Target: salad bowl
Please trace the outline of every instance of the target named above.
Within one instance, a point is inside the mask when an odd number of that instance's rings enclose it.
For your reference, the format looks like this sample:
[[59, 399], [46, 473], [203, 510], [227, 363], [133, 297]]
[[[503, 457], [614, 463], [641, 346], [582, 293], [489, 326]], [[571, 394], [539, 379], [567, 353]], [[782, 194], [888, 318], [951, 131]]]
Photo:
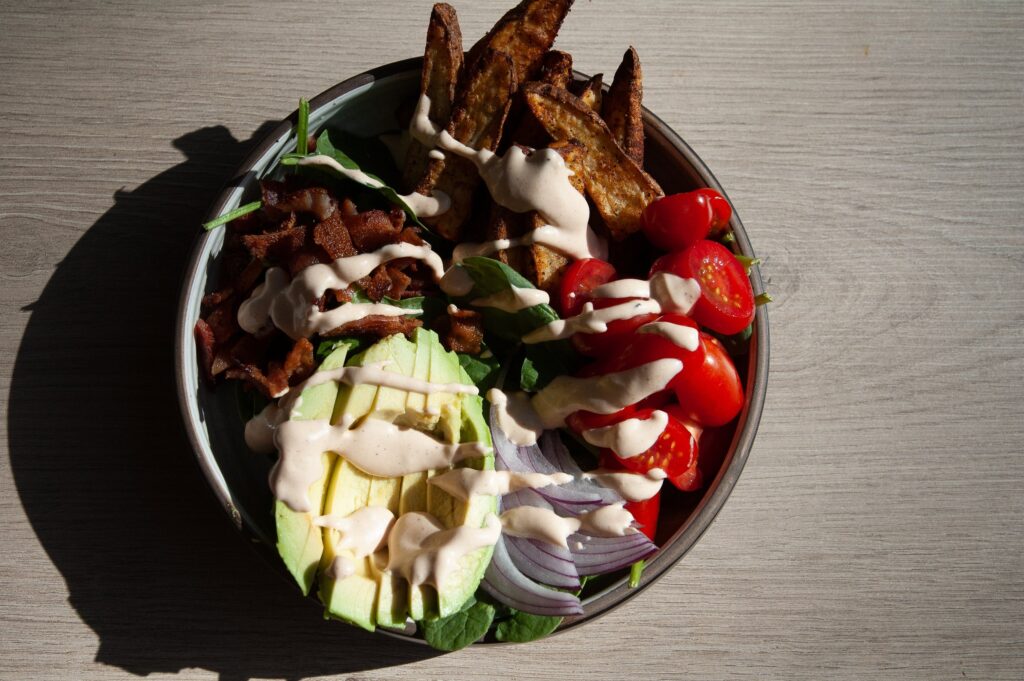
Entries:
[[[198, 236], [185, 272], [176, 325], [176, 372], [178, 396], [187, 435], [204, 475], [237, 529], [253, 540], [253, 544], [283, 575], [287, 575], [274, 549], [275, 531], [271, 508], [274, 501], [267, 484], [270, 461], [249, 451], [245, 443], [237, 395], [230, 388], [210, 389], [201, 380], [193, 333], [203, 296], [217, 287], [218, 258], [224, 243], [224, 230], [212, 230]], [[746, 403], [735, 423], [730, 445], [720, 466], [700, 492], [684, 494], [673, 491], [663, 500], [657, 540], [660, 551], [647, 561], [639, 586], [629, 587], [626, 573], [602, 577], [589, 584], [582, 597], [583, 614], [565, 618], [557, 631], [573, 628], [604, 614], [640, 592], [682, 558], [708, 528], [735, 486], [752, 448], [766, 392], [768, 368], [768, 319], [763, 305], [757, 310], [746, 352], [736, 357], [736, 364], [745, 381]], [[309, 101], [309, 130], [316, 130], [329, 125], [360, 137], [374, 137], [400, 129], [393, 113], [416, 96], [422, 60], [414, 58], [382, 66], [345, 80]], [[643, 115], [646, 137], [646, 168], [668, 194], [706, 187], [725, 192], [695, 152], [656, 115], [644, 108]], [[297, 113], [285, 120], [252, 150], [210, 208], [207, 220], [214, 219], [259, 195], [258, 180], [272, 172], [285, 154], [294, 150]], [[740, 254], [753, 258], [754, 254], [737, 212], [732, 212], [731, 225]], [[751, 280], [755, 292], [763, 289], [757, 266], [752, 267]], [[413, 633], [382, 632], [422, 641]]]

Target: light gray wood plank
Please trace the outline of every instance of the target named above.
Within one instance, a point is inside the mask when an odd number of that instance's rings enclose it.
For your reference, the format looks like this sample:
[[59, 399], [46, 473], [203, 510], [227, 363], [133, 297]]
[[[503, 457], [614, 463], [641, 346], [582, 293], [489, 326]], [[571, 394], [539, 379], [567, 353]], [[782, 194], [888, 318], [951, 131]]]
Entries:
[[[732, 1], [695, 5], [664, 1], [578, 2], [558, 41], [582, 71], [612, 73], [625, 46], [635, 44], [644, 63], [646, 103], [687, 139], [719, 177], [747, 225], [771, 290], [772, 370], [767, 407], [749, 467], [713, 527], [680, 565], [622, 609], [592, 625], [525, 648], [479, 648], [443, 657], [324, 621], [239, 542], [205, 489], [179, 428], [171, 378], [170, 336], [180, 270], [204, 207], [240, 158], [242, 140], [294, 110], [295, 102], [365, 68], [419, 54], [430, 2], [178, 3], [0, 2], [0, 386], [7, 414], [0, 465], [0, 678], [61, 679], [461, 678], [1018, 679], [1024, 677], [1024, 461], [1024, 315], [1018, 298], [1024, 279], [1024, 5], [1010, 2], [865, 3]], [[506, 6], [491, 0], [458, 6], [467, 42], [482, 34]]]

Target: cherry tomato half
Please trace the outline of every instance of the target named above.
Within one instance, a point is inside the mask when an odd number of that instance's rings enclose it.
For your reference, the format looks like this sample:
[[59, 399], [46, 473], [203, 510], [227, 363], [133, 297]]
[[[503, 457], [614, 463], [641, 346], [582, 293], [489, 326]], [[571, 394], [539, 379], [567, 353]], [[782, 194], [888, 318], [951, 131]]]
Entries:
[[642, 224], [643, 230], [649, 241], [662, 250], [669, 251], [681, 250], [707, 237], [710, 233], [720, 231], [727, 226], [731, 216], [731, 208], [727, 200], [718, 192], [712, 189], [701, 189], [694, 191], [662, 197], [648, 205], [642, 216]]
[[[572, 345], [580, 354], [598, 358], [608, 356], [623, 346], [640, 326], [656, 320], [659, 316], [655, 314], [644, 314], [624, 319], [620, 319], [608, 323], [606, 332], [600, 333], [576, 333], [571, 338]], [[591, 301], [596, 309], [601, 309], [622, 303], [630, 299], [618, 299], [601, 298]]]
[[701, 295], [690, 314], [698, 323], [722, 334], [731, 335], [743, 331], [753, 320], [755, 308], [752, 286], [744, 268], [728, 249], [715, 242], [702, 240], [681, 251], [662, 256], [652, 265], [651, 274], [664, 271], [683, 277], [697, 279], [701, 289]]
[[643, 400], [611, 414], [599, 414], [587, 411], [577, 411], [570, 415], [566, 420], [568, 426], [577, 433], [581, 433], [585, 430], [604, 427], [618, 423], [631, 418], [647, 418], [652, 411], [667, 403], [671, 398], [671, 393], [667, 391], [662, 391]]
[[706, 427], [721, 426], [733, 420], [744, 405], [744, 391], [737, 370], [720, 341], [701, 331], [700, 338], [704, 351], [699, 362], [692, 361], [684, 365], [684, 369], [671, 384], [675, 392], [679, 407], [676, 416]]
[[665, 428], [651, 447], [647, 450], [635, 456], [619, 459], [625, 469], [639, 473], [645, 473], [656, 468], [663, 470], [670, 479], [681, 475], [694, 464], [697, 458], [697, 441], [679, 420], [669, 414]]
[[590, 300], [590, 293], [597, 287], [614, 279], [617, 273], [611, 264], [596, 258], [589, 258], [575, 261], [563, 273], [559, 291], [560, 309], [563, 319], [579, 314], [584, 304]]

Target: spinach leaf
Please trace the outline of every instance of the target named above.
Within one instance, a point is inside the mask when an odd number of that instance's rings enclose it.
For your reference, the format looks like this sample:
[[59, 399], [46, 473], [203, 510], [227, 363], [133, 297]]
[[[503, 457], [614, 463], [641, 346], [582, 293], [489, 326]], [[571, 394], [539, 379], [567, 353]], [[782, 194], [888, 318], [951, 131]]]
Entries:
[[495, 608], [489, 604], [470, 599], [471, 605], [464, 609], [447, 617], [434, 620], [427, 620], [421, 623], [427, 643], [436, 649], [450, 651], [461, 649], [480, 639], [489, 629], [495, 614]]
[[[426, 229], [425, 225], [421, 222], [411, 208], [401, 197], [397, 191], [372, 174], [366, 173], [375, 183], [360, 182], [358, 183], [378, 193], [391, 203], [402, 208], [406, 213], [411, 221]], [[316, 155], [323, 155], [332, 158], [345, 169], [359, 171], [361, 170], [358, 164], [342, 151], [334, 146], [330, 139], [329, 132], [325, 130], [318, 137], [316, 147]], [[299, 160], [306, 157], [297, 153], [283, 155], [280, 164], [288, 166], [298, 165]], [[344, 175], [338, 175], [344, 180], [352, 180]], [[327, 172], [331, 172], [328, 168], [318, 167]], [[376, 182], [380, 182], [381, 186], [377, 186]]]
[[[422, 310], [421, 314], [410, 314], [409, 316], [419, 317], [427, 324], [446, 310], [446, 302], [440, 298], [431, 296], [422, 296], [397, 300], [386, 296], [379, 302], [410, 310]], [[358, 303], [374, 303], [361, 289], [353, 288], [351, 292], [351, 301]]]
[[485, 358], [480, 355], [472, 355], [457, 353], [460, 364], [478, 388], [481, 394], [485, 394], [491, 388], [495, 386], [497, 375], [500, 369], [500, 361], [493, 354]]
[[528, 642], [542, 638], [553, 632], [562, 621], [562, 617], [536, 615], [515, 610], [510, 618], [498, 623], [495, 633], [497, 640], [505, 642]]
[[581, 366], [583, 360], [572, 348], [568, 341], [556, 341], [526, 346], [525, 355], [520, 373], [520, 387], [525, 391], [534, 392], [544, 387], [559, 375], [572, 374]]

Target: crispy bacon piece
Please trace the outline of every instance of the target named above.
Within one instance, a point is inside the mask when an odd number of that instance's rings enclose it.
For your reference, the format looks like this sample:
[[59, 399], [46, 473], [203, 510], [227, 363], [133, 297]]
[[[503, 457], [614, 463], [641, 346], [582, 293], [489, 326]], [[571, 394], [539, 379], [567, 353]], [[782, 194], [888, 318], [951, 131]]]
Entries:
[[391, 215], [380, 210], [370, 210], [351, 216], [343, 216], [344, 222], [351, 237], [352, 243], [359, 252], [370, 252], [376, 250], [385, 245], [398, 241], [404, 221], [404, 214], [402, 215], [401, 222], [397, 224]]
[[323, 334], [326, 338], [345, 336], [369, 336], [379, 338], [383, 338], [397, 333], [401, 333], [408, 336], [416, 328], [423, 324], [420, 320], [408, 317], [396, 317], [380, 315], [369, 315], [361, 319], [350, 322]]
[[227, 378], [243, 380], [247, 382], [269, 398], [279, 397], [292, 385], [299, 383], [310, 375], [315, 367], [312, 344], [306, 339], [298, 339], [282, 362], [270, 361], [265, 372], [254, 364], [240, 363], [225, 372]]
[[[352, 256], [357, 254], [349, 232], [342, 218], [345, 208], [341, 211], [337, 212], [327, 219], [317, 224], [313, 231], [313, 239], [315, 243], [323, 248], [332, 260]], [[351, 205], [350, 201], [346, 202]]]
[[325, 220], [338, 210], [338, 202], [327, 188], [314, 186], [296, 189], [290, 191], [285, 183], [270, 181], [262, 181], [261, 186], [263, 205], [263, 210], [272, 217], [285, 215], [291, 212], [303, 214], [311, 214], [321, 221]]
[[446, 315], [438, 319], [435, 325], [442, 342], [450, 351], [477, 355], [481, 352], [483, 339], [482, 317], [478, 312], [460, 309], [449, 309]]
[[194, 328], [194, 335], [197, 347], [198, 358], [203, 378], [209, 382], [214, 381], [213, 364], [215, 353], [215, 336], [209, 324], [204, 319], [199, 319]]
[[307, 236], [307, 228], [303, 226], [294, 226], [295, 219], [292, 213], [290, 220], [293, 226], [276, 231], [262, 234], [249, 234], [242, 236], [242, 240], [254, 259], [261, 260], [280, 261], [285, 260], [305, 245]]

